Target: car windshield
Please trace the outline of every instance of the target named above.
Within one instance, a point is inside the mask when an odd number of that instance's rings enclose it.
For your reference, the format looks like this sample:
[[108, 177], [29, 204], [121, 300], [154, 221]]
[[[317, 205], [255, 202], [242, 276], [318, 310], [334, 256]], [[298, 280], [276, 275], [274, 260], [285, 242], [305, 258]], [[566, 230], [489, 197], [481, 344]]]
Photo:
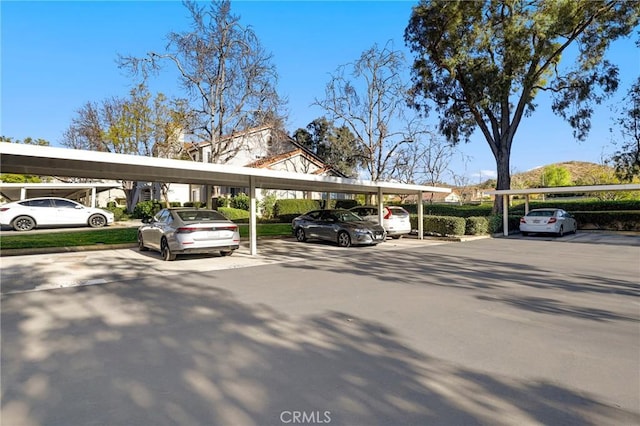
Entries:
[[187, 210], [183, 211], [178, 211], [177, 214], [180, 218], [182, 220], [186, 222], [202, 222], [213, 221], [228, 220], [222, 214], [216, 211], [198, 210]]
[[341, 211], [335, 212], [335, 216], [337, 216], [338, 220], [342, 222], [348, 222], [361, 221], [363, 220], [359, 216], [352, 212], [348, 211], [344, 210], [346, 211]]

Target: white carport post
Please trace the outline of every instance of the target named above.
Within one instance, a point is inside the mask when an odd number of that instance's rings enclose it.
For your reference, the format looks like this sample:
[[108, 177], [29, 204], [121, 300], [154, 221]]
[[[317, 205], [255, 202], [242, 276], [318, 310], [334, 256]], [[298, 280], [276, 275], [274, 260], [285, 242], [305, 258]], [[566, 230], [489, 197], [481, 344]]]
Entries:
[[250, 206], [249, 210], [250, 214], [249, 219], [249, 227], [250, 249], [250, 255], [255, 256], [257, 253], [257, 222], [256, 218], [257, 214], [256, 189], [254, 176], [250, 176], [250, 195], [249, 193], [250, 201]]
[[529, 211], [529, 194], [526, 194], [525, 197], [525, 216]]
[[20, 200], [22, 200], [26, 199], [27, 189], [26, 187], [21, 187], [20, 190]]
[[382, 187], [379, 186], [378, 189], [377, 198], [378, 198], [377, 202], [378, 210], [378, 225], [383, 226], [384, 213], [383, 198], [383, 194]]
[[503, 234], [504, 236], [508, 236], [508, 212], [509, 196], [505, 194], [504, 196], [503, 194]]
[[423, 197], [423, 192], [419, 190], [418, 195], [418, 204], [417, 208], [418, 216], [418, 238], [422, 240], [423, 238], [424, 240], [424, 229], [423, 231], [424, 226], [423, 222], [424, 210], [423, 201], [422, 203]]
[[97, 191], [95, 186], [94, 185], [91, 189], [91, 207], [95, 208], [96, 206], [96, 199]]

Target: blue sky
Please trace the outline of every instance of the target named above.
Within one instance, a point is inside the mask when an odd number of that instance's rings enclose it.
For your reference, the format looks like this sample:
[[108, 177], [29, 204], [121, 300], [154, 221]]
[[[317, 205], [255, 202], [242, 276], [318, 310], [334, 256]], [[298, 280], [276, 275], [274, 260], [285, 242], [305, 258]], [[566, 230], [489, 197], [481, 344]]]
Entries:
[[[79, 108], [89, 101], [100, 101], [115, 96], [126, 96], [133, 81], [116, 65], [117, 54], [142, 56], [149, 51], [164, 49], [167, 32], [186, 30], [189, 21], [186, 9], [178, 1], [83, 1], [57, 2], [4, 1], [0, 2], [1, 36], [1, 109], [0, 134], [17, 139], [29, 137], [46, 139], [58, 146], [63, 133]], [[311, 106], [315, 98], [322, 98], [331, 73], [339, 66], [353, 61], [374, 44], [383, 45], [392, 40], [395, 48], [404, 51], [409, 64], [412, 57], [404, 45], [403, 36], [414, 1], [238, 1], [232, 3], [232, 12], [240, 17], [243, 25], [253, 27], [264, 48], [272, 53], [279, 76], [279, 93], [289, 99], [289, 132], [301, 127], [324, 114], [320, 108]], [[583, 142], [576, 141], [568, 124], [552, 113], [547, 98], [537, 97], [538, 108], [533, 116], [524, 119], [517, 132], [511, 157], [512, 171], [519, 172], [559, 161], [587, 161], [599, 163], [615, 149], [611, 146], [612, 105], [618, 103], [635, 78], [640, 74], [640, 53], [631, 39], [615, 41], [607, 57], [620, 67], [621, 86], [615, 98], [596, 108], [589, 138]], [[495, 162], [488, 145], [478, 133], [469, 144], [460, 145], [459, 149], [469, 160], [463, 161], [458, 157], [450, 164], [454, 173], [467, 176], [473, 182], [495, 177]], [[176, 80], [168, 75], [155, 81], [152, 88], [170, 95], [179, 95]], [[435, 125], [437, 118], [434, 114], [429, 120]]]

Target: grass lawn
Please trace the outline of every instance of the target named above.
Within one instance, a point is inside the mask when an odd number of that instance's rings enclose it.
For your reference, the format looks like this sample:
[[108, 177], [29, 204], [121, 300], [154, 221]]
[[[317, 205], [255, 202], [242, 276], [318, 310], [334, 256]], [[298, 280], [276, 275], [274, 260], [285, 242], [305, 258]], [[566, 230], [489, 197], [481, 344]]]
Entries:
[[[18, 249], [83, 246], [101, 244], [132, 244], [136, 242], [137, 228], [106, 228], [95, 230], [42, 233], [33, 234], [8, 231], [0, 240], [0, 249]], [[257, 236], [291, 236], [291, 224], [257, 224]], [[249, 234], [248, 224], [238, 224], [241, 238], [248, 238]]]

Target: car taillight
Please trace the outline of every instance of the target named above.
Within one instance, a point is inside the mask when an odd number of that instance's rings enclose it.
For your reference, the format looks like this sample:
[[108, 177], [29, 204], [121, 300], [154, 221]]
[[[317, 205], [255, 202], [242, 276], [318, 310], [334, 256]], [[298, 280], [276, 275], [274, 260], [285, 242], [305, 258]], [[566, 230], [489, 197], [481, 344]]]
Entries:
[[523, 217], [520, 218], [520, 223], [526, 223], [526, 219]]
[[557, 219], [553, 217], [549, 219], [547, 223], [549, 224], [553, 223], [556, 223], [557, 221]]
[[9, 208], [5, 208], [7, 207], [3, 208], [0, 208], [0, 212], [4, 212], [9, 210]]
[[385, 213], [383, 217], [385, 219], [389, 219], [392, 215], [392, 213], [390, 209], [386, 208], [385, 209]]
[[214, 229], [219, 230], [224, 230], [233, 231], [233, 232], [237, 231], [237, 226], [225, 226], [223, 227], [217, 227]]
[[189, 233], [198, 231], [199, 229], [195, 227], [181, 227], [176, 230], [177, 233]]

